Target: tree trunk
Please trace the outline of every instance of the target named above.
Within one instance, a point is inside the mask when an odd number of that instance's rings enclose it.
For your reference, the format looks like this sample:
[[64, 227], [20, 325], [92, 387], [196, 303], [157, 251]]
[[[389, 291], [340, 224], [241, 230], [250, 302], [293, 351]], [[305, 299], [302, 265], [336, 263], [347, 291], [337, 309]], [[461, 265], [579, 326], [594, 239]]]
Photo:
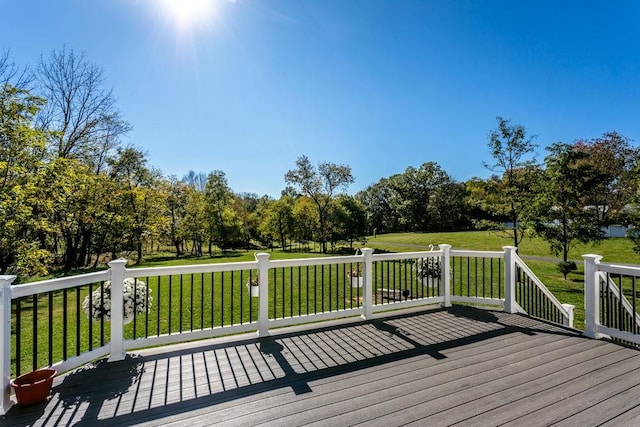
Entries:
[[82, 230], [81, 238], [81, 242], [79, 251], [78, 255], [76, 259], [75, 266], [77, 268], [82, 267], [89, 264], [84, 262], [87, 260], [88, 251], [90, 244], [92, 233], [92, 229]]
[[137, 247], [137, 257], [136, 264], [140, 264], [142, 261], [143, 248], [142, 247], [142, 241], [141, 239], [137, 239], [136, 245]]

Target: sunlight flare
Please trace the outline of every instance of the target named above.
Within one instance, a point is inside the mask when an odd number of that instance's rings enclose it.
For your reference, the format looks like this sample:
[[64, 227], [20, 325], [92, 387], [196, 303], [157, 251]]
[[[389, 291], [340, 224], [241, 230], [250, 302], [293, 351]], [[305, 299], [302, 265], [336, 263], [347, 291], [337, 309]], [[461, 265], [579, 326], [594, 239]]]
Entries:
[[215, 12], [215, 0], [159, 0], [160, 7], [167, 18], [173, 21], [179, 32], [189, 32], [204, 26], [208, 25], [214, 16]]

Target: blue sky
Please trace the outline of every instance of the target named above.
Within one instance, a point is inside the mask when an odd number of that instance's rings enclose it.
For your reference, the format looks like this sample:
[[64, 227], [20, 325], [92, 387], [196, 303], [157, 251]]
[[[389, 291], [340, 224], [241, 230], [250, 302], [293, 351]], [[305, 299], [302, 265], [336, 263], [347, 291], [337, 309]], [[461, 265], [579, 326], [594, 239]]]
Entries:
[[[119, 109], [134, 128], [124, 141], [145, 150], [152, 165], [179, 178], [191, 170], [207, 172], [217, 169], [225, 171], [232, 190], [277, 196], [285, 186], [283, 175], [295, 166], [296, 158], [305, 153], [313, 162], [326, 161], [350, 165], [356, 181], [348, 190], [352, 194], [381, 179], [428, 161], [438, 162], [455, 180], [490, 176], [481, 162], [491, 160], [486, 137], [500, 115], [526, 127], [541, 146], [538, 158], [544, 158], [544, 145], [600, 136], [611, 129], [640, 142], [640, 3], [632, 1], [596, 2], [589, 1], [301, 0], [0, 0], [3, 22], [0, 28], [0, 49], [9, 50], [16, 63], [35, 65], [40, 57], [66, 45], [103, 69], [107, 87], [113, 87]], [[189, 2], [201, 7], [194, 16], [176, 7]]]

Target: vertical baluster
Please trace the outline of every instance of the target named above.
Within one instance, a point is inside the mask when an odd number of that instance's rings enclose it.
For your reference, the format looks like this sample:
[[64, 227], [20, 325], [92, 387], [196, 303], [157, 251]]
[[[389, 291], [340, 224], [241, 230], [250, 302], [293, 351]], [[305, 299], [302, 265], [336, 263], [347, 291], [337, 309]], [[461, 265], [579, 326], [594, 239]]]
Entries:
[[482, 256], [480, 263], [479, 269], [480, 271], [480, 289], [481, 295], [483, 298], [487, 297], [486, 292], [486, 264], [485, 266], [486, 258]]
[[183, 296], [183, 276], [184, 275], [180, 274], [179, 287], [180, 292], [179, 297], [179, 333], [182, 333], [183, 313], [183, 303], [184, 305]]
[[93, 285], [89, 283], [89, 292], [88, 296], [89, 300], [89, 311], [88, 316], [89, 320], [88, 325], [88, 347], [89, 351], [93, 350], [93, 329], [92, 310], [93, 304], [92, 300], [93, 294], [92, 296], [93, 290]]
[[204, 322], [205, 314], [204, 316], [205, 300], [204, 296], [205, 286], [204, 287], [205, 280], [204, 273], [201, 273], [200, 282], [200, 330], [204, 330], [204, 328], [205, 320]]
[[[313, 268], [314, 273], [313, 274], [313, 279], [314, 299], [314, 314], [318, 313], [317, 312], [317, 306], [318, 302], [317, 295], [317, 265], [314, 265]], [[323, 298], [320, 299], [323, 300]]]
[[157, 280], [156, 309], [156, 317], [157, 317], [156, 321], [157, 335], [161, 335], [160, 323], [161, 315], [161, 280], [160, 276], [157, 276]]
[[294, 272], [293, 267], [290, 267], [289, 274], [289, 308], [290, 310], [289, 317], [293, 317], [293, 310], [294, 306], [293, 299], [294, 289], [293, 291], [294, 279]]
[[301, 288], [301, 266], [298, 266], [298, 294], [297, 292], [298, 298], [298, 314], [299, 316], [302, 315], [301, 306], [302, 295]]
[[501, 299], [502, 297], [502, 292], [503, 288], [502, 283], [502, 275], [501, 268], [502, 264], [500, 260], [499, 259], [497, 263], [498, 267], [498, 298]]
[[16, 377], [21, 374], [21, 346], [22, 326], [21, 303], [24, 298], [18, 298], [15, 303], [16, 323], [16, 327], [15, 334], [16, 332], [15, 349]]
[[[306, 315], [310, 314], [309, 307], [309, 265], [305, 266], [305, 281], [306, 301]], [[315, 305], [315, 301], [314, 299], [314, 303]]]
[[174, 277], [170, 275], [169, 277], [168, 290], [168, 334], [170, 335], [172, 332], [172, 292], [173, 294], [172, 277]]
[[[81, 297], [80, 292], [81, 288], [79, 286], [76, 290], [76, 323], [75, 321], [76, 329], [76, 356], [79, 356], [81, 353], [81, 328], [80, 323], [81, 317]], [[52, 314], [50, 311], [49, 316], [49, 322], [51, 326], [51, 320]], [[49, 300], [49, 307], [51, 307], [52, 300], [50, 295]], [[51, 359], [48, 364], [50, 366], [52, 361]], [[49, 342], [51, 339], [49, 337]], [[48, 345], [51, 347], [51, 344]]]
[[623, 321], [625, 311], [623, 305], [624, 295], [623, 282], [623, 278], [622, 274], [619, 274], [619, 292], [618, 317], [618, 321], [619, 327], [622, 331], [623, 328], [624, 320]]
[[226, 272], [221, 272], [221, 294], [220, 292], [221, 297], [220, 312], [221, 323], [221, 327], [223, 327], [225, 323], [224, 324], [225, 301], [224, 303], [225, 297], [225, 281], [224, 274]]
[[193, 317], [194, 299], [193, 301], [194, 293], [194, 277], [193, 273], [191, 273], [190, 278], [190, 331], [193, 331]]
[[638, 328], [636, 320], [637, 313], [636, 300], [636, 276], [632, 276], [631, 278], [632, 300], [632, 308], [633, 306], [632, 315], [632, 324], [633, 326], [632, 331], [634, 334], [638, 334]]
[[[54, 301], [53, 297], [53, 293], [51, 290], [48, 294], [48, 364], [50, 367], [53, 363], [53, 317], [54, 313], [53, 309]], [[78, 319], [80, 318], [79, 311], [78, 313]], [[78, 340], [80, 338], [78, 333]]]
[[210, 276], [211, 278], [210, 292], [211, 304], [210, 312], [211, 324], [211, 328], [215, 328], [215, 294], [216, 296], [215, 289], [215, 273], [213, 272], [212, 271]]
[[[235, 281], [234, 279], [235, 271], [231, 269], [230, 286], [229, 299], [230, 303], [229, 322], [230, 326], [235, 324], [234, 309], [234, 291]], [[240, 281], [244, 280], [243, 279], [243, 271], [240, 271]]]
[[[37, 367], [38, 341], [38, 326], [37, 328], [38, 320], [37, 310], [38, 304], [38, 294], [33, 294], [33, 326], [32, 363], [32, 370], [36, 370], [38, 366]], [[64, 343], [64, 360], [68, 359], [67, 358], [66, 319], [67, 320], [66, 312], [67, 308], [66, 299], [66, 288], [65, 291], [64, 316], [65, 325], [64, 330], [65, 330]]]
[[145, 330], [144, 334], [145, 338], [149, 338], [149, 320], [150, 298], [150, 278], [148, 275], [145, 282], [146, 284], [146, 303], [145, 308], [146, 306], [145, 315]]
[[[62, 293], [63, 295], [63, 302], [62, 325], [62, 335], [63, 333], [62, 342], [62, 359], [67, 361], [68, 355], [68, 312], [68, 292], [65, 288]], [[34, 320], [34, 329], [33, 334], [34, 344], [36, 343], [37, 327], [36, 325], [37, 321], [37, 313], [36, 309], [37, 303], [37, 293], [33, 297], [33, 306], [34, 310], [33, 314]], [[35, 351], [35, 344], [34, 346], [34, 353]], [[36, 368], [34, 365], [34, 371]]]
[[[105, 321], [104, 316], [100, 316], [100, 345], [103, 346], [105, 345]], [[104, 307], [104, 282], [101, 282], [100, 287], [101, 290], [100, 295], [100, 307]]]

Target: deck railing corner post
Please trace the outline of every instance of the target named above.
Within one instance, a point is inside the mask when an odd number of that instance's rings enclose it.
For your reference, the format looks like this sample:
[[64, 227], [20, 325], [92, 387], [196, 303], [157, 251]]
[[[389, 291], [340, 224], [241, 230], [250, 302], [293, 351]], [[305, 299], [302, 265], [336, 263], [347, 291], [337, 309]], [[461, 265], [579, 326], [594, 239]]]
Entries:
[[258, 324], [257, 335], [260, 337], [265, 337], [270, 335], [269, 328], [268, 310], [269, 306], [269, 286], [268, 275], [270, 259], [270, 253], [256, 253], [255, 258], [258, 263], [259, 291], [258, 304]]
[[442, 305], [445, 307], [451, 307], [451, 268], [450, 251], [452, 246], [448, 244], [441, 244], [437, 246], [443, 252], [441, 261], [442, 265], [443, 291], [443, 301]]
[[591, 254], [582, 255], [584, 262], [584, 276], [585, 332], [585, 336], [596, 339], [601, 337], [601, 334], [598, 334], [597, 329], [600, 323], [599, 290], [598, 265], [602, 256]]
[[108, 361], [111, 362], [124, 360], [125, 356], [124, 344], [123, 317], [124, 313], [123, 300], [123, 283], [125, 278], [126, 266], [127, 261], [124, 259], [117, 259], [108, 263], [110, 270], [111, 294], [111, 318], [110, 341], [110, 355]]
[[363, 312], [362, 317], [367, 320], [372, 318], [373, 314], [373, 255], [374, 249], [368, 248], [363, 248], [361, 251], [363, 258], [363, 271], [364, 281], [363, 304]]
[[516, 313], [516, 294], [515, 290], [516, 280], [516, 267], [517, 247], [513, 246], [503, 246], [504, 251], [505, 277], [504, 283], [505, 289], [504, 288], [505, 302], [504, 311], [508, 313]]
[[12, 405], [10, 381], [11, 371], [11, 286], [16, 277], [12, 275], [0, 276], [0, 318], [2, 321], [2, 325], [0, 329], [0, 341], [2, 344], [2, 351], [0, 354], [0, 366], [2, 370], [2, 397], [0, 401], [0, 415], [5, 415]]

